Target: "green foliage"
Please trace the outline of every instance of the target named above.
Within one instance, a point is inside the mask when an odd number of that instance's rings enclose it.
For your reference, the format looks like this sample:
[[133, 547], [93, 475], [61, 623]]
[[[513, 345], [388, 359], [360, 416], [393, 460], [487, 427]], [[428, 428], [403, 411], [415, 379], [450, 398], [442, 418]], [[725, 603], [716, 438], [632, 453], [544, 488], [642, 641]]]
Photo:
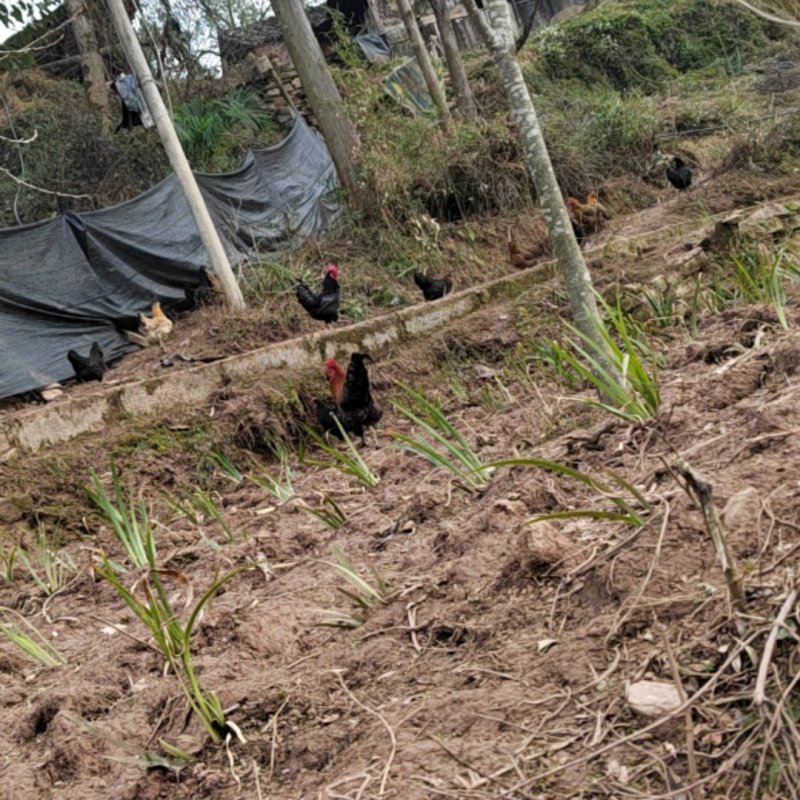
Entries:
[[679, 73], [719, 64], [727, 74], [738, 74], [743, 59], [765, 45], [768, 26], [762, 20], [733, 4], [721, 3], [712, 5], [705, 0], [635, 0], [624, 5], [608, 3], [559, 24], [546, 27], [533, 38], [542, 73], [552, 78], [576, 78], [590, 85], [601, 82], [618, 89], [639, 88], [651, 92]]
[[358, 610], [354, 613], [334, 609], [320, 609], [324, 620], [319, 624], [331, 627], [357, 628], [364, 624], [365, 618], [364, 614], [372, 607], [385, 602], [387, 595], [387, 586], [377, 570], [371, 565], [369, 569], [375, 584], [363, 579], [351, 560], [337, 545], [331, 547], [335, 560], [324, 563], [334, 568], [337, 573], [346, 580], [351, 588], [347, 589], [337, 587], [337, 590], [351, 600]]
[[[158, 561], [152, 526], [143, 500], [134, 501], [132, 488], [124, 495], [116, 466], [112, 459], [111, 465], [114, 499], [108, 496], [94, 471], [90, 471], [93, 487], [86, 491], [105, 516], [132, 563], [141, 571], [132, 587], [126, 587], [122, 580], [123, 568], [104, 553], [100, 555], [101, 566], [95, 571], [110, 583], [135, 615], [148, 629], [158, 649], [171, 667], [190, 706], [214, 741], [221, 741], [228, 725], [219, 700], [213, 692], [206, 691], [200, 683], [194, 670], [191, 651], [191, 636], [201, 611], [223, 585], [240, 572], [241, 568], [215, 578], [196, 604], [192, 607], [193, 593], [191, 583], [184, 574], [176, 570], [162, 568]], [[167, 586], [173, 581], [186, 592], [185, 607], [191, 611], [183, 618]]]
[[177, 108], [174, 115], [175, 127], [185, 153], [193, 167], [208, 171], [218, 171], [233, 167], [237, 164], [233, 159], [237, 144], [269, 143], [276, 137], [280, 129], [272, 116], [264, 107], [259, 97], [253, 93], [242, 89], [235, 89], [223, 98], [213, 99], [198, 97]]
[[[148, 629], [157, 647], [178, 679], [180, 687], [192, 710], [215, 742], [221, 741], [229, 725], [217, 695], [203, 688], [194, 670], [191, 648], [191, 637], [202, 610], [224, 584], [245, 568], [235, 569], [220, 577], [216, 577], [197, 602], [192, 606], [193, 592], [188, 578], [178, 571], [159, 568], [152, 536], [152, 531], [148, 531], [146, 545], [148, 555], [147, 568], [132, 587], [128, 588], [123, 584], [118, 567], [103, 552], [97, 573], [110, 583], [135, 615]], [[186, 592], [185, 608], [192, 609], [184, 619], [167, 588], [172, 579]]]
[[49, 596], [53, 595], [69, 583], [72, 577], [77, 571], [77, 566], [69, 554], [65, 552], [57, 552], [50, 547], [44, 528], [40, 527], [36, 543], [30, 551], [20, 548], [16, 553], [17, 558], [27, 571], [40, 591]]
[[336, 530], [345, 523], [347, 518], [345, 513], [330, 494], [326, 494], [322, 497], [320, 505], [316, 506], [310, 506], [304, 503], [298, 504], [298, 508], [315, 518], [331, 529]]
[[406, 396], [403, 400], [392, 400], [393, 407], [421, 430], [423, 434], [408, 434], [398, 431], [388, 431], [399, 448], [416, 455], [452, 473], [468, 491], [484, 488], [490, 480], [492, 469], [484, 465], [464, 437], [445, 415], [440, 405], [427, 399], [424, 395], [402, 382], [397, 383]]
[[571, 350], [554, 342], [552, 346], [558, 358], [570, 366], [585, 380], [595, 387], [603, 399], [587, 401], [629, 421], [642, 421], [655, 416], [660, 406], [660, 394], [658, 382], [658, 359], [636, 323], [623, 311], [618, 297], [616, 305], [612, 306], [599, 298], [615, 336], [604, 325], [598, 330], [611, 358], [611, 364], [605, 365], [603, 354], [597, 352], [595, 344], [571, 324], [567, 326], [579, 339], [571, 341]]
[[372, 472], [351, 439], [345, 431], [338, 419], [334, 418], [343, 440], [346, 448], [346, 452], [341, 451], [322, 436], [313, 428], [309, 426], [304, 426], [306, 436], [329, 458], [325, 459], [311, 458], [304, 452], [302, 458], [303, 463], [310, 465], [335, 469], [344, 475], [353, 476], [363, 485], [369, 488], [376, 486], [380, 481], [379, 477]]
[[650, 511], [650, 505], [639, 491], [631, 484], [611, 469], [606, 469], [607, 483], [567, 465], [544, 459], [520, 457], [491, 462], [491, 467], [531, 467], [568, 477], [581, 483], [603, 499], [608, 500], [614, 507], [614, 511], [594, 510], [571, 510], [533, 516], [528, 522], [535, 522], [553, 519], [586, 518], [622, 521], [629, 525], [639, 527], [646, 521], [634, 506], [639, 505], [646, 514]]
[[[36, 661], [45, 666], [58, 666], [66, 663], [64, 658], [56, 648], [51, 645], [48, 641], [36, 628], [17, 612], [8, 608], [0, 608], [0, 635]], [[21, 627], [15, 620], [15, 619], [22, 623]]]
[[771, 304], [775, 309], [779, 321], [784, 330], [789, 327], [784, 308], [786, 304], [786, 292], [784, 286], [786, 280], [800, 282], [800, 261], [784, 247], [774, 251], [765, 245], [755, 245], [749, 244], [733, 251], [732, 258], [735, 269], [733, 280], [735, 291], [735, 301], [747, 303]]
[[86, 492], [92, 503], [96, 506], [111, 525], [114, 533], [124, 548], [130, 562], [136, 568], [142, 568], [155, 559], [153, 539], [147, 506], [142, 498], [135, 499], [133, 486], [128, 486], [127, 495], [123, 490], [118, 469], [113, 457], [110, 462], [113, 497], [107, 493], [94, 469], [89, 469], [92, 487], [86, 487]]

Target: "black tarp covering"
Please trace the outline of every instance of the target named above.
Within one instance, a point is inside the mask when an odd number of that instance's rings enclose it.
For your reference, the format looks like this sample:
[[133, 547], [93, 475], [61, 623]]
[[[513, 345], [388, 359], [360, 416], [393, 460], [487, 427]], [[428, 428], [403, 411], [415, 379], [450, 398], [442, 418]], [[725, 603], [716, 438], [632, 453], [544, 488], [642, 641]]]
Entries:
[[[94, 212], [64, 214], [44, 222], [0, 230], [0, 398], [26, 392], [74, 376], [65, 353], [72, 348], [85, 355], [96, 340], [110, 361], [135, 348], [122, 334], [120, 328], [135, 330], [139, 311], [146, 311], [157, 297], [167, 310], [185, 301], [185, 289], [198, 285], [200, 269], [209, 265], [198, 232], [174, 174], [142, 195], [120, 205]], [[341, 212], [334, 193], [337, 186], [334, 168], [322, 138], [298, 116], [288, 137], [274, 147], [249, 153], [238, 171], [222, 175], [195, 175], [232, 265], [240, 263], [256, 250], [282, 249], [322, 231]]]

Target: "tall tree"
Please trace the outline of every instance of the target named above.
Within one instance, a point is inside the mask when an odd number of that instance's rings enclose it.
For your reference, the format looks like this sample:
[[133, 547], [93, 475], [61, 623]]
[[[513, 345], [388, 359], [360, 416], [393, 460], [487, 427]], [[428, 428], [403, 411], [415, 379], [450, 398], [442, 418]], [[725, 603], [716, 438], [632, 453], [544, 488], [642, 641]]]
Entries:
[[443, 48], [456, 99], [457, 106], [463, 117], [472, 122], [477, 122], [478, 114], [474, 98], [452, 24], [446, 0], [430, 0]]
[[273, 0], [273, 9], [280, 24], [284, 40], [306, 94], [310, 106], [317, 120], [335, 165], [340, 182], [345, 189], [351, 204], [358, 204], [361, 194], [357, 177], [357, 160], [360, 148], [360, 140], [357, 132], [345, 113], [344, 104], [326, 63], [303, 6], [302, 0]]
[[429, 54], [418, 26], [409, 0], [396, 0], [399, 11], [410, 42], [432, 100], [438, 112], [441, 126], [448, 133], [453, 133], [453, 125], [452, 116], [448, 107], [443, 87], [438, 80]]
[[103, 128], [109, 129], [111, 121], [111, 116], [106, 85], [104, 63], [100, 53], [93, 21], [88, 11], [88, 0], [66, 0], [66, 6], [69, 14], [72, 18], [72, 28], [81, 58], [81, 70], [89, 101], [99, 112]]
[[232, 308], [241, 309], [245, 307], [244, 299], [228, 260], [222, 244], [188, 161], [182, 149], [168, 112], [161, 97], [145, 56], [126, 11], [122, 0], [106, 0], [119, 39], [127, 59], [135, 74], [171, 165], [182, 188], [202, 242], [208, 254], [211, 267], [220, 280], [227, 303]]
[[532, 177], [539, 204], [548, 227], [554, 253], [558, 261], [568, 294], [573, 319], [577, 328], [592, 345], [598, 357], [608, 369], [611, 363], [607, 347], [601, 335], [602, 325], [589, 272], [573, 231], [570, 218], [564, 203], [533, 103], [517, 59], [513, 25], [507, 0], [484, 0], [488, 23], [477, 8], [473, 0], [463, 0], [471, 18], [480, 31], [495, 62], [520, 139], [525, 160]]

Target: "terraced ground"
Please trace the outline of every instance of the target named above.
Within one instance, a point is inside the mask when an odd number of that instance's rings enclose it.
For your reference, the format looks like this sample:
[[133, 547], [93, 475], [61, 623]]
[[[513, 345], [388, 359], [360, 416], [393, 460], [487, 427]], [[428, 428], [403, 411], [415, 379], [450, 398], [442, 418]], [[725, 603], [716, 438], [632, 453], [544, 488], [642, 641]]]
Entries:
[[[773, 178], [729, 170], [679, 197], [663, 189], [656, 204], [637, 214], [618, 214], [587, 256], [598, 287], [625, 307], [658, 361], [661, 405], [646, 421], [624, 421], [589, 403], [597, 393], [546, 358], [546, 341], [564, 338], [565, 299], [556, 275], [418, 337], [376, 349], [372, 378], [385, 418], [360, 453], [378, 483], [370, 488], [335, 468], [312, 463], [328, 458], [313, 442], [301, 447], [302, 397], [326, 391], [320, 366], [240, 374], [196, 404], [180, 402], [155, 416], [116, 414], [104, 429], [31, 453], [17, 447], [0, 466], [4, 567], [0, 596], [6, 621], [31, 622], [62, 656], [63, 665], [44, 667], [5, 641], [0, 646], [3, 798], [321, 798], [790, 797], [797, 793], [797, 599], [800, 427], [797, 283], [787, 274], [784, 302], [755, 302], [732, 291], [736, 255], [798, 269], [796, 176]], [[130, 568], [123, 549], [85, 491], [92, 468], [110, 491], [110, 456], [149, 512], [162, 576], [180, 619], [219, 574], [242, 567], [205, 608], [190, 642], [197, 676], [219, 699], [244, 739], [215, 746], [197, 722], [146, 629], [99, 572], [101, 553]], [[596, 484], [532, 466], [497, 467], [480, 487], [398, 447], [395, 433], [420, 433], [392, 404], [403, 398], [402, 380], [437, 402], [483, 463], [517, 457], [548, 459], [592, 477]], [[317, 331], [284, 296], [280, 304], [231, 318], [216, 308], [178, 320], [168, 354], [235, 356], [279, 336]], [[710, 483], [730, 549], [744, 576], [746, 598], [736, 611], [698, 503], [686, 490], [685, 461]], [[641, 679], [662, 680], [690, 700], [653, 718], [632, 710], [625, 687]], [[107, 377], [121, 384], [161, 375], [161, 353], [143, 351], [123, 360]], [[711, 217], [739, 208], [768, 216], [731, 249]], [[496, 249], [485, 248], [482, 266], [455, 266], [460, 287], [507, 272], [498, 235]], [[617, 511], [621, 497], [642, 523], [575, 516], [531, 523], [532, 516], [578, 510]], [[346, 557], [375, 593], [360, 607], [353, 601], [333, 548]], [[118, 389], [105, 385], [74, 387], [47, 411]], [[144, 574], [129, 568], [122, 581], [143, 598]], [[45, 411], [8, 405], [2, 422]], [[166, 755], [162, 742], [192, 755], [185, 765]], [[334, 611], [357, 628], [323, 627]], [[265, 488], [267, 473], [281, 485], [282, 496]], [[498, 233], [514, 220], [494, 219]], [[399, 280], [390, 288], [413, 296]]]

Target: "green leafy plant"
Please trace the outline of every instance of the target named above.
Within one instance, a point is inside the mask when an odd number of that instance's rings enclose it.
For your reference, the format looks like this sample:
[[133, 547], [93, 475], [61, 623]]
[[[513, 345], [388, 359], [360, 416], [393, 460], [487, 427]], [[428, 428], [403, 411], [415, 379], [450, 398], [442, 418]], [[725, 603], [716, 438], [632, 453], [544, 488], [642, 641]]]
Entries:
[[14, 544], [7, 547], [3, 547], [0, 551], [0, 564], [2, 567], [1, 575], [5, 582], [12, 583], [15, 577], [15, 565], [19, 550], [19, 545]]
[[534, 364], [546, 366], [551, 369], [560, 383], [569, 389], [573, 389], [577, 386], [579, 378], [577, 372], [564, 357], [564, 349], [554, 340], [545, 340], [532, 342], [533, 360]]
[[[90, 472], [94, 488], [86, 491], [110, 523], [115, 534], [133, 565], [139, 570], [139, 575], [131, 587], [123, 585], [124, 568], [110, 559], [104, 552], [100, 554], [101, 565], [95, 569], [97, 574], [109, 582], [135, 615], [148, 629], [157, 647], [174, 673], [191, 708], [213, 740], [218, 743], [230, 730], [239, 735], [235, 726], [226, 718], [218, 697], [203, 687], [198, 679], [193, 666], [191, 647], [191, 637], [202, 610], [222, 586], [248, 566], [235, 569], [214, 580], [196, 603], [192, 607], [193, 593], [191, 582], [181, 571], [161, 567], [158, 561], [152, 526], [143, 500], [136, 501], [130, 489], [126, 498], [122, 490], [118, 471], [112, 459], [112, 482], [114, 489], [114, 501], [107, 495], [94, 471]], [[184, 605], [187, 615], [182, 619], [181, 609], [176, 608], [167, 587], [167, 581], [176, 583], [184, 589], [186, 597]]]
[[184, 502], [173, 497], [165, 497], [165, 500], [171, 509], [187, 518], [193, 525], [202, 530], [207, 520], [212, 520], [223, 530], [225, 541], [229, 544], [235, 540], [234, 532], [228, 524], [219, 506], [209, 491], [193, 487]]
[[294, 475], [291, 463], [291, 454], [289, 449], [283, 442], [276, 438], [272, 443], [272, 448], [280, 464], [277, 476], [265, 470], [248, 475], [249, 480], [269, 492], [280, 502], [287, 502], [296, 494], [292, 483]]
[[[36, 628], [17, 612], [8, 608], [0, 608], [0, 634], [31, 658], [46, 666], [58, 666], [67, 663], [61, 653], [47, 641], [47, 640]], [[21, 622], [22, 626], [15, 622], [15, 618]]]
[[375, 568], [371, 564], [369, 570], [375, 583], [370, 582], [361, 576], [351, 560], [338, 546], [332, 545], [332, 551], [335, 561], [322, 562], [334, 568], [337, 573], [346, 580], [350, 588], [337, 587], [337, 590], [347, 597], [354, 603], [358, 610], [354, 613], [333, 609], [319, 609], [325, 620], [319, 624], [326, 626], [333, 627], [358, 628], [365, 622], [364, 613], [375, 605], [385, 603], [387, 595], [387, 588], [385, 582]]
[[309, 425], [304, 426], [307, 438], [317, 446], [329, 459], [310, 458], [304, 451], [302, 458], [304, 464], [335, 469], [345, 475], [353, 476], [362, 484], [367, 487], [374, 487], [380, 482], [380, 478], [372, 472], [349, 436], [345, 431], [338, 419], [334, 417], [334, 421], [339, 431], [346, 448], [344, 452], [328, 441]]
[[[609, 482], [604, 482], [585, 473], [561, 463], [548, 460], [529, 457], [521, 457], [493, 461], [489, 466], [496, 468], [505, 467], [531, 467], [566, 476], [581, 483], [614, 506], [614, 511], [588, 509], [580, 510], [572, 510], [536, 515], [527, 521], [534, 522], [552, 519], [581, 518], [603, 519], [620, 521], [632, 526], [641, 526], [645, 520], [642, 513], [647, 514], [650, 510], [650, 505], [644, 496], [631, 484], [611, 469], [603, 470]], [[641, 514], [635, 507], [635, 503], [642, 509]]]
[[436, 466], [447, 470], [457, 477], [462, 485], [469, 491], [480, 489], [487, 485], [491, 477], [492, 468], [482, 464], [478, 456], [455, 426], [449, 420], [439, 405], [427, 399], [424, 395], [402, 382], [397, 383], [406, 396], [404, 400], [392, 400], [393, 407], [421, 430], [423, 434], [408, 434], [397, 431], [389, 431], [389, 435], [395, 440], [397, 447], [427, 460]]
[[236, 484], [240, 483], [244, 480], [244, 476], [236, 466], [222, 453], [216, 450], [212, 450], [209, 454], [208, 457], [224, 476]]
[[314, 517], [333, 530], [337, 529], [346, 522], [346, 514], [336, 502], [329, 494], [325, 494], [322, 498], [320, 506], [310, 506], [304, 503], [300, 503], [297, 507]]
[[174, 118], [175, 128], [187, 157], [194, 167], [205, 169], [214, 169], [225, 166], [233, 166], [226, 162], [225, 150], [230, 148], [233, 139], [237, 134], [276, 133], [279, 129], [273, 117], [265, 108], [260, 98], [253, 92], [243, 89], [234, 89], [225, 97], [217, 99], [195, 98], [175, 110]]
[[[599, 327], [599, 333], [611, 358], [611, 364], [607, 366], [592, 341], [572, 325], [566, 325], [581, 341], [571, 341], [571, 350], [554, 343], [553, 347], [558, 351], [559, 357], [567, 363], [585, 380], [596, 387], [603, 399], [586, 401], [630, 421], [640, 421], [653, 417], [658, 411], [661, 402], [658, 380], [658, 368], [656, 356], [645, 340], [638, 335], [619, 303], [612, 307], [599, 298], [601, 304], [605, 310], [616, 337], [604, 325]], [[651, 361], [648, 369], [646, 360]]]
[[87, 496], [101, 512], [111, 525], [114, 533], [123, 546], [132, 565], [137, 568], [142, 568], [152, 561], [155, 555], [148, 552], [148, 542], [152, 542], [152, 532], [147, 507], [142, 499], [135, 500], [132, 486], [128, 488], [127, 497], [123, 491], [117, 466], [113, 458], [110, 462], [113, 497], [109, 496], [93, 468], [89, 470], [92, 486], [86, 488]]
[[39, 532], [35, 546], [30, 551], [20, 548], [17, 553], [17, 558], [23, 565], [39, 589], [47, 596], [54, 594], [65, 586], [77, 571], [77, 566], [69, 554], [65, 552], [57, 553], [49, 545], [43, 527]]
[[[130, 589], [123, 584], [118, 567], [103, 552], [100, 557], [101, 564], [96, 573], [109, 582], [135, 615], [147, 627], [156, 646], [171, 668], [192, 710], [215, 743], [221, 741], [230, 729], [237, 731], [226, 718], [217, 694], [202, 687], [194, 669], [191, 648], [191, 637], [202, 610], [222, 586], [247, 567], [242, 567], [215, 578], [197, 602], [192, 606], [193, 593], [190, 581], [181, 571], [158, 567], [151, 529], [146, 534], [145, 548], [148, 555], [147, 567]], [[176, 608], [166, 586], [169, 579], [180, 585], [186, 592], [185, 608], [190, 609], [185, 619], [181, 618], [180, 609]]]
[[742, 302], [770, 304], [774, 307], [780, 323], [785, 330], [789, 327], [785, 313], [786, 297], [784, 282], [788, 277], [796, 281], [800, 276], [800, 270], [785, 247], [774, 251], [770, 250], [766, 245], [760, 244], [756, 246], [746, 247], [732, 254], [735, 269], [733, 281], [737, 298]]

